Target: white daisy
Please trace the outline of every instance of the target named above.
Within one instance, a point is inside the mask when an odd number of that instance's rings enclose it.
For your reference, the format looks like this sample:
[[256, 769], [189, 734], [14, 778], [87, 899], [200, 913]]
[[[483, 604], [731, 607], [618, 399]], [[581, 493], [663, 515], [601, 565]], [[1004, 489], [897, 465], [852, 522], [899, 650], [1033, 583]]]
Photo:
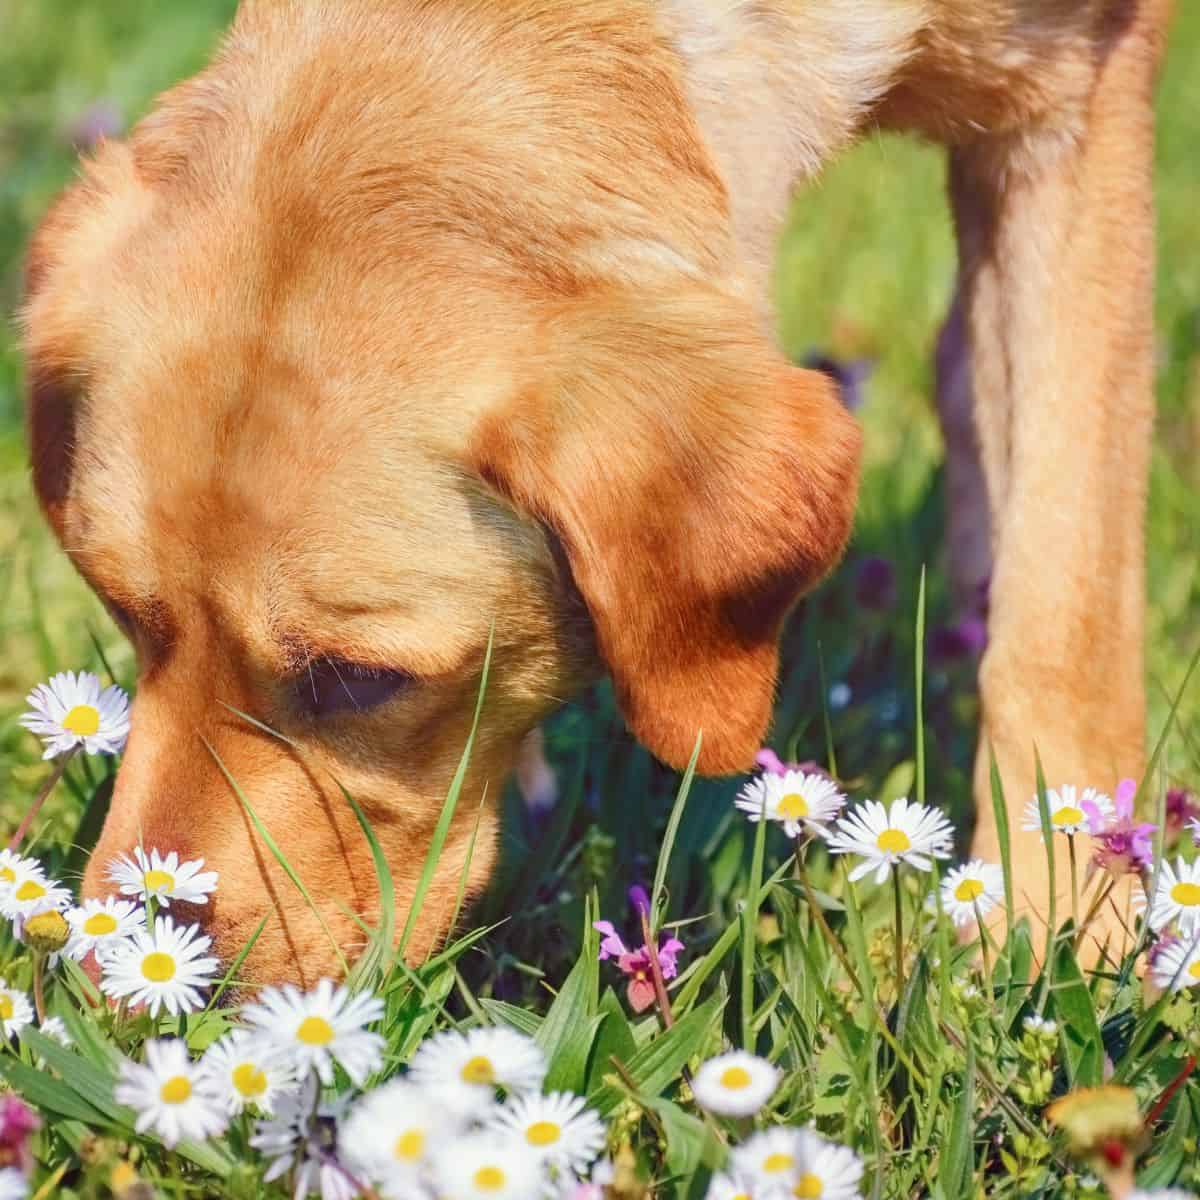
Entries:
[[724, 1116], [745, 1117], [755, 1114], [766, 1104], [778, 1086], [780, 1073], [772, 1064], [752, 1054], [740, 1051], [734, 1051], [706, 1061], [695, 1074], [692, 1089], [696, 1102], [704, 1109]]
[[831, 780], [823, 775], [788, 769], [784, 774], [766, 773], [747, 783], [735, 801], [736, 807], [747, 814], [749, 821], [757, 823], [764, 814], [767, 820], [779, 822], [788, 838], [797, 838], [806, 830], [824, 837], [828, 835], [828, 823], [836, 819], [845, 803], [845, 797]]
[[64, 672], [37, 686], [25, 699], [32, 710], [20, 718], [20, 724], [41, 738], [46, 744], [44, 759], [54, 758], [78, 745], [88, 754], [118, 754], [123, 748], [130, 729], [129, 702], [126, 693], [115, 685], [102, 689], [98, 677], [89, 672]]
[[887, 810], [877, 801], [865, 801], [839, 820], [829, 839], [830, 849], [836, 853], [855, 853], [865, 860], [850, 872], [849, 879], [854, 881], [873, 871], [875, 883], [883, 883], [894, 866], [904, 862], [925, 872], [932, 868], [931, 858], [948, 858], [952, 848], [953, 828], [942, 812], [898, 797]]
[[519, 1139], [545, 1162], [562, 1169], [583, 1173], [597, 1157], [607, 1141], [606, 1127], [598, 1115], [587, 1107], [583, 1097], [559, 1092], [544, 1096], [531, 1093], [515, 1097], [496, 1110], [486, 1125], [498, 1134]]
[[760, 1187], [781, 1188], [787, 1187], [801, 1164], [801, 1148], [798, 1129], [776, 1126], [752, 1135], [731, 1151], [730, 1168], [735, 1174], [755, 1181]]
[[309, 1073], [300, 1090], [280, 1095], [274, 1115], [257, 1123], [249, 1144], [270, 1161], [263, 1179], [269, 1183], [294, 1168], [293, 1197], [303, 1197], [316, 1190], [325, 1200], [347, 1200], [359, 1192], [334, 1155], [337, 1128], [349, 1103], [345, 1096], [328, 1102], [319, 1099], [320, 1088], [316, 1075]]
[[493, 1133], [481, 1133], [460, 1138], [440, 1147], [433, 1157], [433, 1175], [437, 1195], [443, 1200], [530, 1200], [538, 1195], [545, 1183], [541, 1157], [529, 1146], [519, 1141], [503, 1138]]
[[201, 1061], [201, 1070], [232, 1116], [251, 1107], [270, 1114], [276, 1097], [282, 1092], [293, 1090], [296, 1085], [295, 1077], [277, 1048], [245, 1030], [236, 1030], [209, 1046]]
[[[758, 1200], [754, 1191], [755, 1183], [751, 1180], [741, 1176], [719, 1173], [712, 1176], [706, 1196], [706, 1200]], [[767, 1199], [760, 1189], [758, 1196]], [[782, 1194], [777, 1191], [775, 1195], [782, 1199]]]
[[86, 901], [80, 906], [68, 910], [65, 915], [71, 927], [71, 937], [64, 949], [64, 955], [80, 961], [94, 950], [98, 960], [137, 930], [146, 930], [146, 912], [131, 901], [109, 897], [102, 900], [95, 899]]
[[457, 1137], [461, 1131], [460, 1123], [439, 1109], [422, 1090], [406, 1079], [397, 1079], [371, 1091], [358, 1101], [341, 1127], [337, 1144], [341, 1157], [355, 1173], [389, 1192], [401, 1193], [417, 1186], [420, 1171], [427, 1164], [429, 1151], [438, 1140]]
[[863, 1162], [856, 1153], [847, 1147], [830, 1142], [812, 1130], [807, 1128], [798, 1130], [799, 1164], [792, 1178], [790, 1196], [825, 1200], [852, 1200], [860, 1196], [860, 1185], [864, 1172]]
[[147, 852], [138, 845], [131, 855], [123, 855], [109, 863], [107, 878], [118, 884], [120, 893], [145, 903], [152, 898], [159, 907], [168, 907], [173, 900], [196, 904], [206, 904], [209, 896], [217, 887], [218, 873], [213, 871], [203, 872], [204, 858], [181, 862], [176, 850], [164, 855], [154, 848]]
[[45, 874], [41, 863], [34, 859], [20, 855], [11, 850], [5, 848], [0, 850], [0, 898], [8, 890], [17, 885], [19, 879], [31, 877], [45, 879]]
[[24, 992], [9, 987], [5, 981], [0, 978], [0, 1025], [5, 1039], [11, 1039], [33, 1021], [33, 1009], [28, 997]]
[[0, 1170], [0, 1200], [25, 1200], [29, 1195], [29, 1187], [24, 1173], [17, 1167], [5, 1167]]
[[1200, 929], [1192, 934], [1168, 945], [1156, 954], [1151, 972], [1154, 984], [1163, 989], [1182, 990], [1200, 986]]
[[498, 1086], [511, 1093], [540, 1091], [547, 1069], [544, 1053], [532, 1040], [507, 1027], [474, 1028], [468, 1032], [446, 1031], [424, 1041], [411, 1060], [409, 1075], [415, 1082], [431, 1091], [440, 1102], [460, 1113], [477, 1113], [492, 1104]]
[[164, 1009], [172, 1015], [194, 1011], [204, 1005], [202, 990], [209, 986], [219, 965], [218, 959], [204, 955], [211, 945], [211, 938], [202, 934], [198, 925], [178, 927], [168, 915], [155, 918], [154, 930], [138, 929], [107, 951], [101, 963], [101, 991], [114, 998], [126, 999], [133, 1005], [145, 1005], [152, 1017]]
[[39, 865], [34, 863], [14, 869], [14, 878], [0, 893], [0, 913], [13, 922], [15, 935], [21, 937], [25, 921], [32, 917], [48, 911], [61, 911], [71, 903], [72, 897], [70, 891], [53, 880], [47, 878]]
[[[1160, 865], [1157, 886], [1147, 919], [1150, 926], [1155, 932], [1160, 932], [1173, 922], [1178, 922], [1179, 931], [1185, 936], [1200, 930], [1200, 858], [1190, 864], [1177, 857], [1174, 869], [1169, 861], [1163, 860]], [[1136, 898], [1138, 908], [1145, 908], [1146, 898], [1144, 892]]]
[[988, 914], [1004, 901], [1004, 879], [1002, 867], [974, 859], [964, 865], [950, 870], [941, 883], [942, 907], [956, 926], [963, 927]]
[[228, 1123], [220, 1100], [210, 1091], [208, 1083], [189, 1059], [186, 1044], [178, 1039], [148, 1041], [145, 1046], [145, 1063], [123, 1062], [114, 1092], [115, 1101], [135, 1109], [136, 1115], [135, 1128], [140, 1134], [152, 1130], [166, 1146], [173, 1147], [182, 1139], [202, 1141], [223, 1131]]
[[[1048, 789], [1046, 794], [1051, 826], [1054, 831], [1073, 836], [1089, 832], [1087, 805], [1095, 805], [1096, 815], [1106, 819], [1114, 813], [1112, 798], [1090, 787], [1084, 788], [1081, 793], [1074, 785], [1064, 785], [1057, 789]], [[1036, 794], [1027, 802], [1022, 828], [1027, 831], [1038, 832], [1042, 831], [1039, 800]]]
[[366, 993], [352, 993], [344, 987], [337, 987], [328, 979], [321, 979], [313, 991], [303, 994], [291, 984], [280, 989], [268, 987], [259, 992], [258, 1002], [243, 1010], [243, 1019], [280, 1048], [301, 1073], [314, 1069], [326, 1087], [333, 1082], [333, 1062], [339, 1063], [357, 1087], [382, 1064], [384, 1038], [364, 1028], [383, 1016], [384, 1006], [382, 1000]]

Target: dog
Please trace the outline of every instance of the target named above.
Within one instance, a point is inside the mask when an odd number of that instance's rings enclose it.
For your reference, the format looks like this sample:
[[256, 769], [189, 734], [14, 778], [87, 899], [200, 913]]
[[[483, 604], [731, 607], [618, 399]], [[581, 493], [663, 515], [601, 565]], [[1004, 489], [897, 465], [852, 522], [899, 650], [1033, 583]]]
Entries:
[[[400, 907], [409, 907], [449, 782], [466, 743], [489, 647], [489, 683], [461, 803], [407, 952], [418, 960], [446, 935], [463, 871], [477, 893], [494, 865], [499, 787], [527, 733], [568, 696], [607, 671], [632, 732], [666, 764], [683, 765], [702, 731], [701, 771], [719, 775], [748, 769], [770, 719], [780, 626], [792, 605], [837, 563], [852, 528], [861, 435], [826, 375], [790, 364], [773, 341], [767, 283], [774, 239], [793, 190], [869, 129], [907, 130], [945, 145], [961, 263], [954, 306], [938, 347], [938, 406], [947, 435], [950, 571], [962, 597], [990, 589], [989, 644], [982, 662], [975, 850], [998, 857], [988, 769], [994, 753], [1006, 789], [1025, 905], [1037, 913], [1047, 897], [1039, 835], [1021, 832], [1019, 814], [1034, 787], [1034, 744], [1050, 781], [1110, 783], [1143, 763], [1143, 526], [1153, 407], [1152, 90], [1170, 12], [1161, 0], [248, 0], [209, 68], [165, 95], [125, 142], [106, 142], [44, 219], [30, 247], [23, 317], [33, 484], [58, 539], [137, 648], [139, 679], [130, 739], [84, 893], [107, 894], [106, 863], [138, 843], [204, 857], [223, 882], [204, 919], [227, 957], [269, 916], [245, 970], [260, 981], [329, 975], [379, 916], [370, 851], [341, 788], [357, 798], [389, 856]], [[318, 917], [266, 849], [231, 779], [317, 899]]]

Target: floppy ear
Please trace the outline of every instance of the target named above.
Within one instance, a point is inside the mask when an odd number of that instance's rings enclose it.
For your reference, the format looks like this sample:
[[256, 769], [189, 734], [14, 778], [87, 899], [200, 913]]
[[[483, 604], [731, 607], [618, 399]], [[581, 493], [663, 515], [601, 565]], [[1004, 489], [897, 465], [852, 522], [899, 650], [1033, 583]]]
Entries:
[[850, 531], [856, 497], [861, 434], [825, 374], [795, 368], [770, 344], [748, 307], [698, 285], [687, 293], [653, 296], [606, 293], [573, 305], [550, 321], [544, 379], [483, 422], [473, 446], [474, 466], [515, 505], [544, 522], [558, 535], [595, 627], [598, 644], [631, 731], [656, 755], [676, 768], [686, 764], [702, 729], [701, 771], [717, 775], [749, 768], [769, 722], [778, 665], [777, 639], [787, 610], [838, 558]]

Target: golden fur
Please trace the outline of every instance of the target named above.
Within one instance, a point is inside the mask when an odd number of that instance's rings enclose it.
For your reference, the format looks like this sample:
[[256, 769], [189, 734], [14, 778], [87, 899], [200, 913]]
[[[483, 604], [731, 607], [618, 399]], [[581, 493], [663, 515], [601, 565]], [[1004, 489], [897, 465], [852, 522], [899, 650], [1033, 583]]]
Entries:
[[[356, 795], [379, 832], [406, 902], [467, 734], [490, 629], [496, 646], [482, 729], [457, 817], [411, 951], [419, 957], [445, 933], [480, 801], [485, 800], [470, 885], [482, 886], [494, 860], [497, 794], [523, 736], [572, 691], [607, 669], [637, 736], [669, 763], [685, 761], [702, 727], [705, 771], [745, 769], [766, 728], [776, 675], [775, 637], [789, 605], [836, 561], [851, 527], [860, 436], [824, 377], [789, 365], [771, 340], [765, 285], [773, 239], [791, 189], [871, 124], [915, 130], [949, 145], [963, 264], [955, 317], [943, 342], [940, 400], [951, 451], [953, 569], [964, 590], [993, 572], [991, 643], [981, 671], [986, 721], [978, 793], [986, 798], [986, 745], [994, 745], [1016, 811], [1030, 790], [1034, 738], [1052, 778], [1108, 783], [1142, 758], [1142, 519], [1151, 411], [1150, 90], [1168, 13], [1157, 0], [410, 0], [250, 0], [210, 68], [167, 95], [125, 143], [107, 143], [45, 220], [31, 248], [25, 318], [34, 483], [62, 544], [134, 638], [141, 665], [132, 736], [85, 889], [103, 893], [102, 864], [137, 841], [205, 856], [223, 879], [209, 922], [225, 954], [273, 911], [249, 965], [257, 978], [317, 977], [337, 960], [317, 921], [260, 843], [223, 772], [234, 776], [351, 951], [376, 904], [371, 857], [337, 785]], [[296, 687], [310, 664], [328, 659], [410, 673], [417, 682], [370, 711], [317, 720], [297, 710]], [[983, 814], [976, 844], [994, 852], [991, 818]], [[243, 720], [242, 711], [287, 735], [284, 743]]]

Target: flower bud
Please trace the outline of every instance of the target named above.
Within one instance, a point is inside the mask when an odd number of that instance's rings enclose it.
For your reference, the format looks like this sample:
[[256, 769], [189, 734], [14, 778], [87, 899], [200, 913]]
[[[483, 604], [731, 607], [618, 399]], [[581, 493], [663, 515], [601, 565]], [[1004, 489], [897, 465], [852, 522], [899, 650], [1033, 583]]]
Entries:
[[29, 918], [24, 922], [24, 940], [33, 950], [44, 953], [56, 953], [64, 947], [70, 936], [70, 928], [63, 914], [55, 909]]

